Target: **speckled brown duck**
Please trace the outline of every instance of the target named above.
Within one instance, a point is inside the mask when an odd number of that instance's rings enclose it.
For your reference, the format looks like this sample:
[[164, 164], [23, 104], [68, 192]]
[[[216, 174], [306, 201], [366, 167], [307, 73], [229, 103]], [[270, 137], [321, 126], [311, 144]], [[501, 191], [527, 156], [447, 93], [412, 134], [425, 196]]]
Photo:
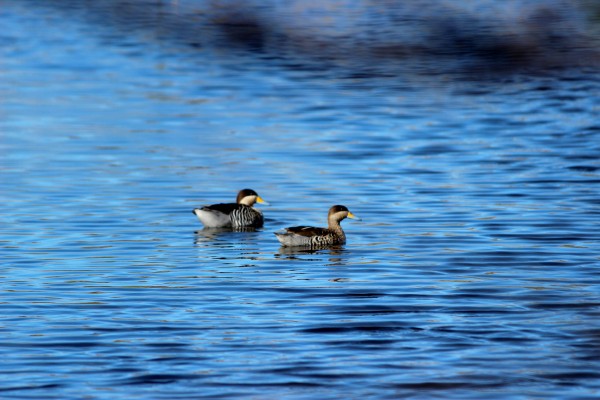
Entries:
[[328, 227], [324, 228], [307, 226], [298, 226], [285, 228], [282, 232], [276, 232], [275, 234], [282, 245], [288, 247], [308, 247], [312, 248], [325, 247], [345, 244], [346, 240], [345, 234], [340, 224], [344, 218], [360, 219], [353, 214], [344, 205], [334, 205], [329, 209], [328, 218]]

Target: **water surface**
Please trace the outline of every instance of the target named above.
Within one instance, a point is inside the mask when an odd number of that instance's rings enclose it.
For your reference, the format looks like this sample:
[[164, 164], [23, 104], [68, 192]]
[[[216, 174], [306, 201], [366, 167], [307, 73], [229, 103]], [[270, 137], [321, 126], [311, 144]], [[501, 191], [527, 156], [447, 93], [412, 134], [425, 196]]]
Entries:
[[[600, 247], [599, 242], [600, 126], [598, 121], [600, 82], [595, 66], [523, 69], [502, 73], [462, 68], [464, 58], [442, 58], [438, 72], [428, 57], [408, 58], [406, 70], [396, 71], [394, 60], [373, 71], [348, 58], [231, 45], [231, 35], [210, 25], [197, 25], [207, 36], [197, 37], [166, 22], [129, 10], [130, 23], [117, 16], [100, 24], [86, 6], [50, 1], [40, 4], [1, 0], [0, 69], [0, 186], [2, 282], [0, 337], [1, 398], [249, 398], [336, 399], [340, 398], [593, 399], [600, 389]], [[253, 232], [206, 231], [190, 212], [196, 206], [232, 200], [243, 187], [251, 187], [272, 204], [264, 210], [266, 227]], [[363, 222], [343, 221], [349, 243], [342, 248], [310, 252], [280, 248], [273, 232], [285, 226], [303, 224], [323, 225], [331, 204], [346, 204]], [[171, 17], [190, 12], [171, 3], [161, 3]]]

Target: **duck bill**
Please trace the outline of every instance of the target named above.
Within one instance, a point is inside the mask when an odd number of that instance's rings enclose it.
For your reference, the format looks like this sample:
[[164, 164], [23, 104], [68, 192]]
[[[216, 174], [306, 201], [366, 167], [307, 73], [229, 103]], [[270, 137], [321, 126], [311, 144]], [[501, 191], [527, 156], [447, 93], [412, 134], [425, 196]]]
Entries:
[[261, 204], [268, 205], [270, 204], [259, 196], [257, 196], [256, 201]]
[[360, 219], [362, 218], [357, 217], [357, 216], [350, 212], [348, 212], [348, 218], [354, 219], [358, 221], [362, 220]]

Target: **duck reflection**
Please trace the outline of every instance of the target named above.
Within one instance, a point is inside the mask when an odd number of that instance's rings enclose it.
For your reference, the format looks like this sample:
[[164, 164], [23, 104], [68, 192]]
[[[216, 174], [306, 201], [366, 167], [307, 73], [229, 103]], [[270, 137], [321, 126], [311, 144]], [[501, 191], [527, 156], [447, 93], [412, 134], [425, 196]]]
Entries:
[[226, 239], [231, 236], [235, 236], [235, 241], [245, 241], [249, 239], [243, 236], [235, 235], [236, 233], [241, 232], [258, 232], [258, 229], [253, 227], [227, 227], [221, 227], [219, 228], [204, 228], [200, 230], [195, 231], [194, 240], [194, 244], [199, 244], [207, 242], [218, 241]]
[[[348, 257], [342, 257], [348, 252], [343, 246], [323, 247], [324, 248], [293, 247], [281, 246], [275, 254], [275, 258], [296, 259], [300, 259], [304, 261], [318, 261], [323, 262], [325, 257], [322, 256], [329, 256], [329, 265], [345, 265]], [[315, 257], [303, 257], [311, 255]]]

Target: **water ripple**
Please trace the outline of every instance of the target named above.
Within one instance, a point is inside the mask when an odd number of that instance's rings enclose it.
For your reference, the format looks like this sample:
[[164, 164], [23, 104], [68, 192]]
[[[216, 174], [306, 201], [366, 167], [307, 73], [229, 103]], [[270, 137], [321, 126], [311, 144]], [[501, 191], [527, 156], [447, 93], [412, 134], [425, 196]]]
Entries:
[[[600, 336], [598, 197], [599, 174], [597, 113], [599, 81], [594, 68], [522, 70], [536, 58], [521, 59], [510, 73], [485, 74], [495, 56], [469, 32], [429, 43], [419, 57], [405, 57], [399, 66], [397, 46], [384, 61], [382, 47], [373, 48], [380, 62], [364, 66], [365, 45], [347, 54], [350, 37], [340, 37], [336, 48], [322, 43], [323, 56], [314, 55], [315, 41], [289, 43], [290, 36], [276, 38], [257, 21], [236, 21], [230, 13], [213, 22], [197, 2], [163, 2], [159, 5], [142, 0], [97, 2], [3, 2], [2, 62], [0, 140], [3, 234], [0, 240], [2, 291], [1, 308], [0, 373], [8, 377], [0, 388], [6, 398], [191, 398], [455, 398], [594, 398], [598, 391]], [[239, 231], [204, 229], [189, 211], [198, 206], [233, 200], [242, 187], [252, 187], [272, 204], [260, 207], [265, 215], [265, 228]], [[364, 220], [343, 222], [348, 244], [338, 248], [314, 250], [281, 248], [272, 233], [282, 227], [305, 224], [325, 226], [328, 207], [344, 203]], [[328, 35], [364, 27], [370, 17], [412, 24], [423, 20], [423, 9], [410, 21], [401, 20], [406, 5], [378, 17], [374, 10], [325, 23], [298, 3], [297, 13]], [[382, 37], [397, 38], [398, 31], [382, 32], [386, 24], [368, 25]], [[506, 7], [480, 2], [483, 13]], [[500, 58], [517, 55], [497, 46]], [[498, 32], [497, 19], [488, 32]]]

